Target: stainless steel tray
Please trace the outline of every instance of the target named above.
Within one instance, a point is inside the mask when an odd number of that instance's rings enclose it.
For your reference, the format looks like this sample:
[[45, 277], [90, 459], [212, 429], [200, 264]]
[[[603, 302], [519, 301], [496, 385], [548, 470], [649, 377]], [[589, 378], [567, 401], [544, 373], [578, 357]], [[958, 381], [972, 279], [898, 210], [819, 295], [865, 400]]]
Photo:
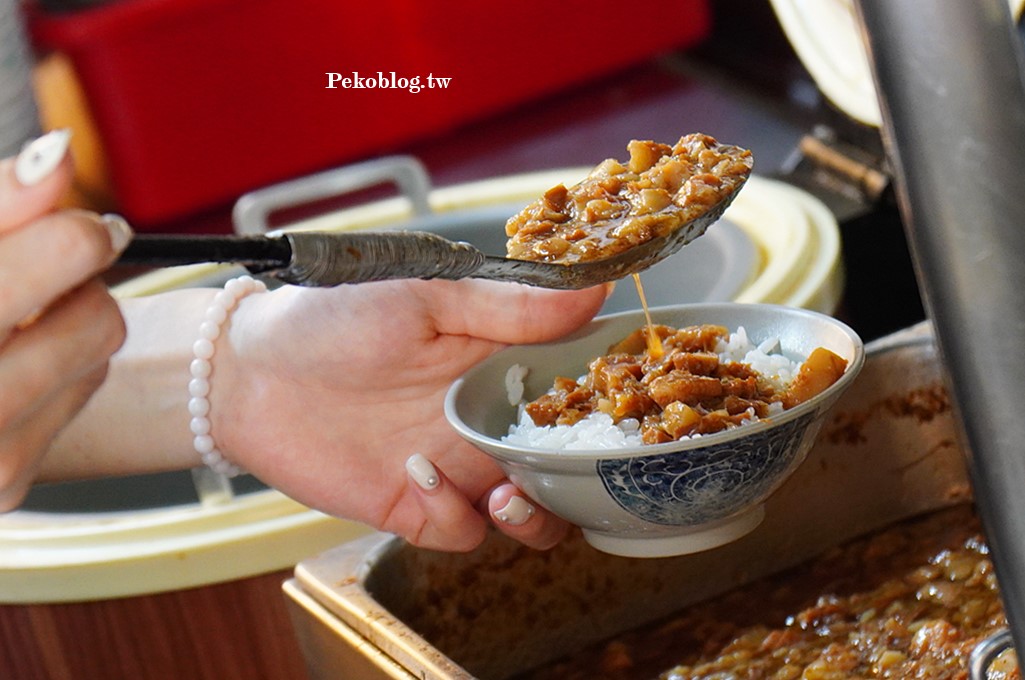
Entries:
[[373, 534], [300, 563], [286, 587], [296, 628], [313, 678], [507, 678], [761, 577], [798, 564], [848, 539], [923, 512], [971, 500], [962, 454], [928, 324], [923, 324], [871, 343], [867, 363], [857, 382], [834, 409], [811, 454], [793, 478], [769, 500], [765, 523], [740, 541], [711, 551], [672, 559], [644, 560], [613, 557], [593, 550], [577, 536], [549, 553], [527, 550], [495, 533], [479, 550], [466, 555], [418, 550], [387, 534]]

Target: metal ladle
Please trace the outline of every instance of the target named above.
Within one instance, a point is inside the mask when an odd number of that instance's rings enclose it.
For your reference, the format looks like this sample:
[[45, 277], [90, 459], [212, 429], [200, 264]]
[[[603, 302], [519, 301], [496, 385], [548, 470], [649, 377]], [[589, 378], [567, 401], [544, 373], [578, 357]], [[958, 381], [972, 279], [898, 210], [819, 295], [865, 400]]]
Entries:
[[285, 283], [306, 286], [323, 286], [400, 279], [449, 279], [478, 278], [521, 283], [553, 289], [581, 289], [620, 279], [653, 266], [703, 234], [720, 217], [746, 182], [746, 175], [730, 194], [694, 218], [675, 225], [671, 232], [605, 258], [575, 264], [559, 264], [513, 259], [490, 255], [465, 242], [454, 242], [432, 233], [420, 231], [348, 232], [311, 232], [297, 231], [265, 236], [182, 236], [137, 235], [118, 261], [120, 265], [170, 266], [213, 262], [243, 265], [253, 273], [268, 275]]

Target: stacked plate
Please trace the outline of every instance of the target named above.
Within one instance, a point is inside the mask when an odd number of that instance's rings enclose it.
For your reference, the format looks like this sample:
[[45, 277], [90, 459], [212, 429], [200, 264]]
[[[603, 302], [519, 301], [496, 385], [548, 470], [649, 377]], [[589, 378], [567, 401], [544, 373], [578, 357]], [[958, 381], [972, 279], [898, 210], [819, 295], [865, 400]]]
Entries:
[[32, 88], [32, 62], [24, 31], [22, 18], [16, 0], [0, 0], [0, 158], [14, 155], [27, 140], [39, 134], [39, 117]]

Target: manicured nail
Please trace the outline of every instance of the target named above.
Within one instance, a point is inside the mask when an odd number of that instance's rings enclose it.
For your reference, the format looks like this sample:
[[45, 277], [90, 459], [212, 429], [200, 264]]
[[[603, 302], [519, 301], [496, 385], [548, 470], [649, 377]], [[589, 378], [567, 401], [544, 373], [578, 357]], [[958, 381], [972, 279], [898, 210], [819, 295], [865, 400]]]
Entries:
[[513, 496], [504, 507], [495, 512], [496, 518], [509, 525], [516, 526], [521, 525], [528, 521], [535, 513], [535, 508], [523, 498], [519, 496]]
[[432, 490], [438, 487], [440, 483], [440, 477], [435, 467], [427, 458], [417, 452], [408, 458], [405, 465], [407, 471], [409, 475], [418, 486], [425, 490]]
[[14, 167], [16, 180], [25, 186], [31, 186], [37, 184], [53, 172], [58, 166], [66, 154], [70, 143], [71, 131], [67, 129], [59, 129], [50, 132], [28, 143], [17, 156]]
[[101, 216], [101, 220], [108, 232], [112, 248], [116, 253], [120, 253], [128, 246], [134, 235], [132, 228], [125, 219], [118, 215], [109, 213]]
[[43, 314], [44, 308], [40, 307], [32, 312], [19, 322], [15, 324], [15, 328], [20, 331], [22, 331], [33, 325]]

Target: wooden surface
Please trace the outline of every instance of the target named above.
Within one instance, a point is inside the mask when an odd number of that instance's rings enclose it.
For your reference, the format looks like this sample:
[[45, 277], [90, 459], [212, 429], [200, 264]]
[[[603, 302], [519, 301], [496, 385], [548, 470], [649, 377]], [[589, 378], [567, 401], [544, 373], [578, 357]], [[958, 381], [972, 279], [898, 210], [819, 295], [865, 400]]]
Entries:
[[304, 680], [309, 676], [290, 622], [281, 585], [291, 572], [279, 572], [226, 583], [174, 592], [120, 599], [80, 603], [0, 606], [0, 678], [14, 680], [117, 679], [146, 680], [166, 679], [213, 680]]

